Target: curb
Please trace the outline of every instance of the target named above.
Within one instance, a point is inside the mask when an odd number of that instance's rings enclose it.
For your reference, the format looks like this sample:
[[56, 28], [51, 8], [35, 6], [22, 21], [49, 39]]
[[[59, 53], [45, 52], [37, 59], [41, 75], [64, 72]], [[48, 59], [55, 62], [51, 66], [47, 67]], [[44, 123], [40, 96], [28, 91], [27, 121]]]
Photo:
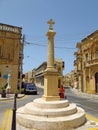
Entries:
[[[1, 95], [0, 97], [0, 101], [2, 101], [13, 100], [14, 98], [14, 94], [13, 96], [9, 95], [11, 96], [5, 98], [1, 98]], [[17, 99], [23, 98], [25, 95], [23, 93], [21, 96], [17, 97]]]

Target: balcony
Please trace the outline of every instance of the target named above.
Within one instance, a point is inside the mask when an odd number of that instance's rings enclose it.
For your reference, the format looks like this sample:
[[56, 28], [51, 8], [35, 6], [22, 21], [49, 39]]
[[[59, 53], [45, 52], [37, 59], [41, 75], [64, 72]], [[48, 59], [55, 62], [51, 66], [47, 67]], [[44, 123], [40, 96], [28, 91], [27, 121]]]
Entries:
[[85, 63], [85, 67], [88, 67], [98, 65], [98, 59], [94, 59], [92, 60], [86, 61]]
[[7, 64], [8, 63], [8, 59], [6, 58], [0, 57], [0, 64]]

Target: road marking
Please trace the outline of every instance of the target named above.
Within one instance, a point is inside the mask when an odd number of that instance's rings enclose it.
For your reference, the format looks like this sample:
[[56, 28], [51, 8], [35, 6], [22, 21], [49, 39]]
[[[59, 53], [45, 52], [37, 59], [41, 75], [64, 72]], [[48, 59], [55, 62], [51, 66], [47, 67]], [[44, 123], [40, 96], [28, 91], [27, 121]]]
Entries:
[[98, 130], [98, 128], [89, 128], [86, 130]]
[[[86, 117], [91, 120], [97, 122], [98, 122], [98, 118], [96, 118], [88, 114], [86, 114]], [[98, 130], [98, 127], [95, 128], [94, 126], [93, 128], [89, 128], [86, 130]]]
[[11, 124], [12, 110], [13, 109], [6, 109], [5, 114], [4, 112], [4, 117], [1, 125], [0, 130], [10, 130]]
[[86, 114], [86, 116], [87, 118], [96, 122], [98, 122], [98, 118], [96, 118], [88, 114]]

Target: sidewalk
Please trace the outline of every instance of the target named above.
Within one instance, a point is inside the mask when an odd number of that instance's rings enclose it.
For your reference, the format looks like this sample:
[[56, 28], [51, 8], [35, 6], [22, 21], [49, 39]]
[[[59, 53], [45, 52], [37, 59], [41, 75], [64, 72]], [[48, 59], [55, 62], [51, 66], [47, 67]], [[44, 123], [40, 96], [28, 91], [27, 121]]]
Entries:
[[80, 95], [83, 97], [91, 98], [96, 99], [98, 100], [98, 95], [96, 94], [90, 94], [79, 91], [78, 89], [73, 88], [71, 89], [75, 94]]
[[[2, 98], [0, 93], [0, 101], [10, 100], [14, 99], [15, 94], [8, 94], [7, 93], [6, 98]], [[18, 97], [16, 98], [21, 98], [25, 96], [24, 94], [18, 94]]]

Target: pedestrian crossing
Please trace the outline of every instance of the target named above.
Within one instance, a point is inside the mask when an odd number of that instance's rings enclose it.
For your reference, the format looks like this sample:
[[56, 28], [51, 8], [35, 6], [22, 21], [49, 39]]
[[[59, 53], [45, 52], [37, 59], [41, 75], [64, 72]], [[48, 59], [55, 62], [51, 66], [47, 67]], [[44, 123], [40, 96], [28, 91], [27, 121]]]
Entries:
[[12, 109], [6, 109], [5, 114], [4, 112], [4, 117], [0, 127], [0, 130], [10, 130], [11, 126], [12, 116]]

